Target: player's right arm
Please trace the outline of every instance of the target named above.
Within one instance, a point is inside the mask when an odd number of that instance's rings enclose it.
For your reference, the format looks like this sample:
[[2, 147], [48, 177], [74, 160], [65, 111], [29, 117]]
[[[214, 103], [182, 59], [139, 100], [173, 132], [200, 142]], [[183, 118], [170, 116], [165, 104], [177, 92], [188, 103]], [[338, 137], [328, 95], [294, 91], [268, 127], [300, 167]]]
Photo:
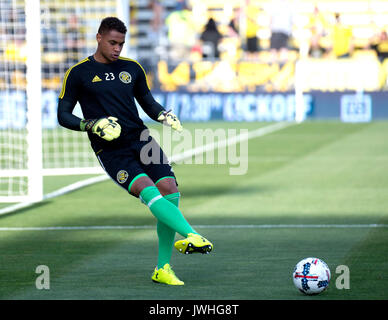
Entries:
[[82, 119], [72, 114], [73, 110], [74, 110], [75, 104], [74, 104], [67, 100], [59, 99], [58, 102], [58, 106], [57, 113], [58, 123], [62, 126], [69, 129], [77, 131], [84, 131], [82, 130], [81, 129], [81, 125]]
[[58, 123], [62, 126], [69, 129], [77, 131], [81, 131], [81, 125], [82, 119], [72, 114], [78, 99], [77, 98], [79, 86], [79, 81], [75, 71], [74, 71], [72, 66], [65, 74], [63, 81], [62, 89], [58, 101], [58, 106], [57, 113]]
[[57, 118], [60, 125], [66, 128], [77, 131], [86, 131], [91, 132], [99, 136], [105, 140], [110, 141], [119, 137], [121, 133], [121, 127], [117, 122], [118, 119], [114, 117], [108, 117], [97, 119], [82, 119], [76, 116], [72, 113], [75, 107], [77, 100], [77, 92], [79, 88], [76, 75], [70, 68], [65, 75], [62, 89], [58, 101]]

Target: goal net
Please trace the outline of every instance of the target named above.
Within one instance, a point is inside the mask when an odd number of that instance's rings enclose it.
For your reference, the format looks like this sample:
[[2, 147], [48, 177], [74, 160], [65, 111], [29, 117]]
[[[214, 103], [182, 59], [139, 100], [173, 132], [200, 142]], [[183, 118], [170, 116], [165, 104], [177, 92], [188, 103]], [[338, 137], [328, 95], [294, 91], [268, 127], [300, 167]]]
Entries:
[[[91, 151], [86, 134], [67, 130], [58, 126], [57, 117], [57, 99], [61, 89], [63, 76], [68, 68], [88, 56], [94, 53], [96, 44], [95, 35], [101, 19], [107, 16], [117, 16], [125, 21], [126, 15], [130, 13], [128, 1], [116, 0], [0, 0], [0, 202], [40, 201], [43, 196], [42, 180], [44, 175], [90, 174], [103, 173]], [[83, 116], [78, 105], [73, 113], [81, 117]]]

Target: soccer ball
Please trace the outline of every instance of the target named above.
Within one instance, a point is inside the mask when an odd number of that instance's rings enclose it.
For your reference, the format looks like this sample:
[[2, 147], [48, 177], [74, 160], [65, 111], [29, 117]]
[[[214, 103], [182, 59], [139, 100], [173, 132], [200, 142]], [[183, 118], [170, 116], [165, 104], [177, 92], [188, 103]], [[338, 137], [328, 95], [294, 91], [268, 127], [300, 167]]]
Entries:
[[304, 259], [297, 263], [294, 269], [293, 276], [293, 281], [297, 289], [298, 289], [305, 294], [310, 295], [318, 294], [325, 290], [329, 285], [331, 273], [329, 268], [326, 263], [322, 260], [314, 257], [310, 257]]

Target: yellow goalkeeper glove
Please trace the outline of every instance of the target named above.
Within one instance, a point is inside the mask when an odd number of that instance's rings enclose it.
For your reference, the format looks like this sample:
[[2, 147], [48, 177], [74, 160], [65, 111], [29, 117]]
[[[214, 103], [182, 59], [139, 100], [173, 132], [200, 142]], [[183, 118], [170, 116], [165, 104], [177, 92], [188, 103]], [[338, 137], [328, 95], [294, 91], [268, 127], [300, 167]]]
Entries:
[[160, 113], [158, 117], [158, 121], [161, 121], [164, 125], [171, 126], [173, 129], [179, 131], [177, 132], [181, 132], [183, 129], [183, 128], [179, 120], [176, 115], [169, 110], [170, 111], [164, 111]]
[[108, 141], [111, 141], [118, 138], [121, 133], [121, 127], [119, 123], [117, 123], [118, 118], [112, 117], [97, 119], [86, 120], [82, 120], [80, 125], [81, 131], [88, 131], [93, 133]]

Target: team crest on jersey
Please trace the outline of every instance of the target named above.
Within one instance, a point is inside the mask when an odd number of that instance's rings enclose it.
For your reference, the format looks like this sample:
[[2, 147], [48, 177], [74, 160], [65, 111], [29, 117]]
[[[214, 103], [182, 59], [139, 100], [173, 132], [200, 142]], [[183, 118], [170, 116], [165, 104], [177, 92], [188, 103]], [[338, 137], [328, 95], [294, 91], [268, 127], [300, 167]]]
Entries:
[[121, 184], [125, 183], [127, 181], [128, 177], [128, 172], [124, 170], [120, 170], [117, 174], [117, 181]]
[[121, 73], [120, 71], [119, 78], [123, 83], [128, 84], [130, 83], [132, 79], [131, 75], [127, 72], [126, 71], [122, 71]]

